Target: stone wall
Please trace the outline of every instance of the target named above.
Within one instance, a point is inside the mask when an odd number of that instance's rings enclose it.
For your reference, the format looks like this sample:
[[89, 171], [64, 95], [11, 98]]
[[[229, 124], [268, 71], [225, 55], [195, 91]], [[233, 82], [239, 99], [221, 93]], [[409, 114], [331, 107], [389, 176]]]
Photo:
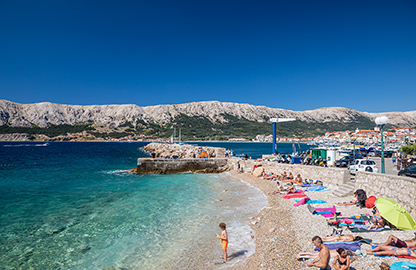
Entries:
[[380, 197], [389, 198], [396, 201], [410, 213], [412, 217], [416, 219], [416, 178], [396, 176], [377, 173], [361, 172], [357, 172], [356, 179], [356, 188], [359, 189], [360, 188], [365, 190], [368, 196], [373, 196]]
[[254, 160], [244, 160], [233, 158], [228, 160], [230, 168], [236, 170], [237, 168], [237, 162], [239, 162], [245, 173], [251, 173], [252, 169], [255, 164], [261, 164], [265, 169], [266, 173], [272, 173], [280, 174], [285, 171], [288, 175], [290, 171], [295, 176], [298, 174], [300, 174], [302, 178], [307, 179], [322, 180], [324, 184], [330, 188], [335, 188], [343, 184], [348, 182], [350, 179], [350, 175], [348, 171], [343, 169], [335, 168], [327, 168], [314, 166], [310, 166], [294, 164], [284, 164], [271, 161], [264, 161], [258, 162]]
[[222, 172], [228, 169], [227, 164], [227, 159], [223, 158], [209, 159], [197, 159], [191, 158], [179, 159], [139, 158], [137, 162], [137, 170], [132, 172], [141, 174], [142, 173], [154, 173], [158, 174], [173, 173], [180, 173], [189, 171], [203, 173], [211, 173]]

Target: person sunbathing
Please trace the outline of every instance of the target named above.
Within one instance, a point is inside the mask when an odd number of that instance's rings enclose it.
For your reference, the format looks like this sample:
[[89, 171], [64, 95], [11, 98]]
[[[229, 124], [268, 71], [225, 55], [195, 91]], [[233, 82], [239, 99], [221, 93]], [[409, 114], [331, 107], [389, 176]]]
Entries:
[[324, 237], [321, 237], [324, 242], [347, 242], [358, 241], [362, 239], [364, 239], [360, 236], [353, 237], [355, 236], [348, 234], [347, 235], [339, 236], [341, 235], [336, 235]]
[[277, 189], [267, 194], [269, 195], [273, 195], [281, 192], [284, 188], [280, 183], [281, 182], [277, 182]]
[[290, 180], [293, 180], [294, 178], [294, 177], [291, 172], [290, 172], [288, 177], [286, 177]]
[[416, 231], [415, 234], [415, 238], [414, 238], [410, 240], [401, 240], [397, 237], [392, 235], [389, 236], [386, 242], [378, 245], [374, 244], [371, 245], [376, 246], [387, 246], [392, 245], [401, 248], [408, 248], [406, 247], [412, 248], [416, 248]]
[[383, 255], [398, 256], [409, 256], [416, 257], [416, 252], [414, 248], [408, 248], [410, 247], [405, 248], [401, 248], [390, 246], [382, 246], [380, 245], [373, 249], [367, 250], [367, 254], [372, 255], [378, 255], [385, 256]]
[[273, 180], [278, 177], [277, 176], [277, 175], [273, 173], [268, 174], [270, 175], [265, 175], [264, 174], [263, 179], [268, 180]]
[[356, 205], [358, 201], [358, 196], [355, 192], [354, 195], [354, 199], [352, 201], [348, 202], [339, 203], [335, 203], [335, 205], [339, 206], [343, 206]]
[[303, 181], [300, 175], [301, 174], [298, 174], [295, 179], [296, 183], [301, 184], [302, 184], [302, 180]]
[[291, 186], [287, 187], [286, 192], [287, 190], [286, 195], [293, 193], [296, 193], [297, 191], [296, 187], [292, 184], [294, 183], [290, 183], [290, 185]]
[[285, 180], [287, 177], [287, 175], [285, 171], [284, 170], [283, 174], [281, 174], [278, 178], [278, 180]]
[[373, 224], [370, 226], [369, 226], [368, 230], [382, 228], [386, 225], [386, 221], [382, 218], [377, 208], [375, 206], [373, 209], [374, 213], [373, 220], [372, 218]]

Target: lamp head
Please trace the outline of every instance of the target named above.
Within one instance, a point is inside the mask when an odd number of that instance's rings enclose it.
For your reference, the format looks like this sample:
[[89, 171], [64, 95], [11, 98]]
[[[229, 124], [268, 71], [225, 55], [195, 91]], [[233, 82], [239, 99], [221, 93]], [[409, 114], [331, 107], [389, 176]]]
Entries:
[[388, 118], [385, 116], [380, 116], [382, 117], [377, 117], [375, 120], [376, 125], [384, 125], [388, 123]]

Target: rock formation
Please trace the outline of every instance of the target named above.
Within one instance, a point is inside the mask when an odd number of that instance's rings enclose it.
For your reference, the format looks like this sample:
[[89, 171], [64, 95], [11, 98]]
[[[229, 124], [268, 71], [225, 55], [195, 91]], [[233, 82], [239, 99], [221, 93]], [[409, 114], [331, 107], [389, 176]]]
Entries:
[[94, 122], [96, 126], [109, 127], [118, 127], [126, 123], [136, 126], [142, 121], [146, 123], [168, 123], [183, 113], [188, 116], [201, 116], [220, 123], [228, 121], [223, 115], [231, 115], [240, 119], [244, 118], [251, 121], [263, 122], [273, 117], [282, 117], [295, 118], [301, 121], [314, 123], [335, 122], [352, 122], [358, 119], [367, 119], [373, 121], [377, 116], [384, 115], [388, 116], [390, 124], [398, 126], [416, 126], [416, 111], [402, 112], [371, 113], [363, 112], [341, 107], [333, 107], [302, 111], [295, 111], [244, 104], [214, 101], [186, 103], [181, 104], [140, 107], [136, 105], [94, 105], [90, 106], [64, 105], [52, 103], [19, 104], [5, 100], [0, 100], [0, 125], [8, 125], [14, 127], [30, 127], [34, 125], [41, 127], [64, 124], [72, 125], [85, 123], [89, 121]]

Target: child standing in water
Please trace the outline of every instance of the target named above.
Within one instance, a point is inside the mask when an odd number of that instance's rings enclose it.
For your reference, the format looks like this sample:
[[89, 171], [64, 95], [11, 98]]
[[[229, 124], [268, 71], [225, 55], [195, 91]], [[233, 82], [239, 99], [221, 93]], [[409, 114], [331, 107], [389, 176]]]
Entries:
[[220, 223], [219, 226], [222, 231], [220, 236], [216, 236], [219, 238], [217, 239], [221, 239], [223, 251], [224, 257], [224, 263], [228, 262], [227, 261], [227, 251], [228, 241], [228, 237], [226, 229], [226, 224], [224, 223]]

